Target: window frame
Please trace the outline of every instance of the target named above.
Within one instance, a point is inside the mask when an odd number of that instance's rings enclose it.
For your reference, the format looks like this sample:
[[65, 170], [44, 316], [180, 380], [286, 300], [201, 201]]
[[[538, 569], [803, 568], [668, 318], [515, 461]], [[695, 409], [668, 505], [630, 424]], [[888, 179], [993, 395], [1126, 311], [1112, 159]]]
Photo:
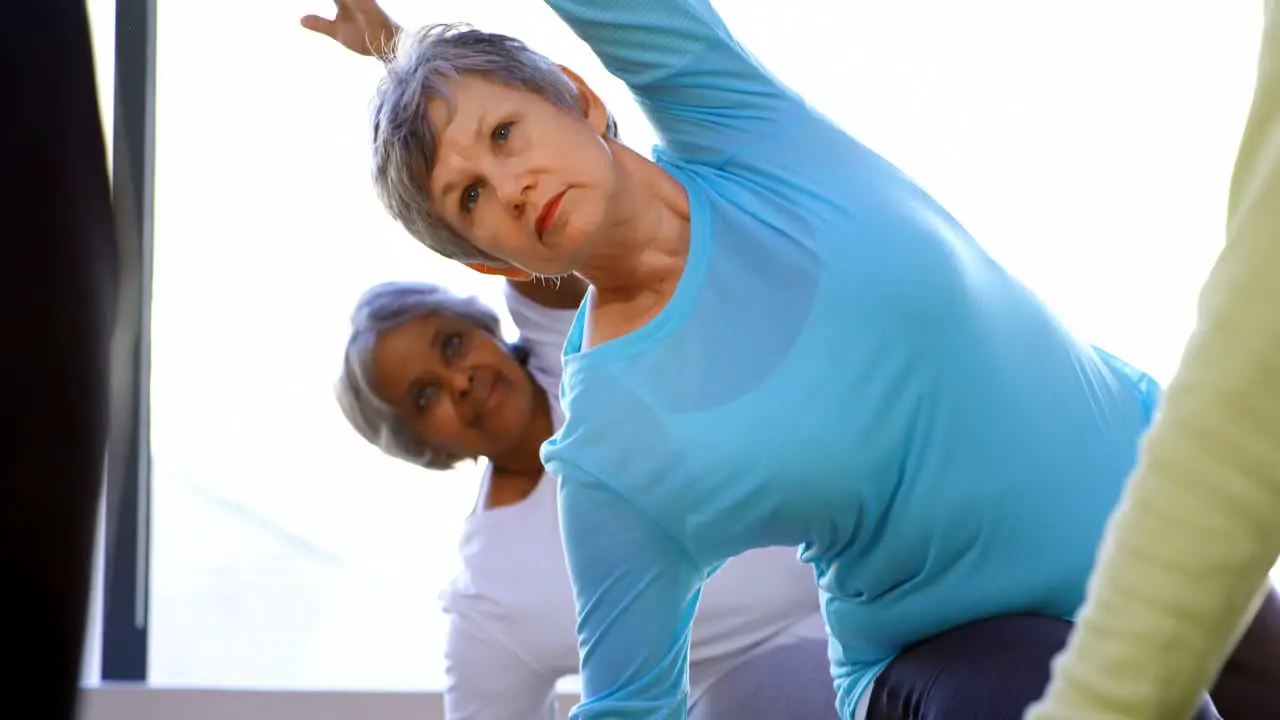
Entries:
[[89, 649], [100, 648], [99, 679], [104, 681], [145, 682], [147, 678], [151, 482], [150, 443], [150, 315], [154, 186], [156, 22], [156, 0], [115, 0], [113, 153], [111, 171], [113, 202], [121, 241], [121, 271], [124, 282], [135, 278], [140, 292], [136, 303], [121, 310], [135, 316], [117, 318], [121, 328], [135, 329], [134, 337], [125, 339], [124, 358], [128, 370], [119, 377], [123, 385], [113, 399], [125, 407], [117, 407], [107, 457], [101, 532], [102, 577], [97, 578], [101, 594], [100, 621], [100, 637], [90, 637]]

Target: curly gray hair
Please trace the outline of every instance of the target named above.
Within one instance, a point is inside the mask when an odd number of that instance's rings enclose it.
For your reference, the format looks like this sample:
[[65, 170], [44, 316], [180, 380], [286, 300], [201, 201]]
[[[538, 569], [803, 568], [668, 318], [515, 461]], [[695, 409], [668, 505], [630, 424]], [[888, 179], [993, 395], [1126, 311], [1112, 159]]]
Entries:
[[[466, 263], [482, 263], [495, 267], [507, 267], [507, 263], [480, 250], [430, 208], [428, 201], [428, 178], [436, 160], [437, 136], [424, 109], [433, 98], [448, 98], [448, 84], [465, 75], [475, 75], [500, 84], [532, 91], [565, 110], [576, 108], [580, 99], [576, 86], [556, 64], [513, 37], [483, 32], [462, 24], [439, 24], [401, 35], [394, 58], [388, 60], [386, 74], [377, 91], [373, 111], [373, 177], [378, 196], [391, 215], [416, 239], [446, 258]], [[616, 122], [610, 115], [605, 136], [617, 140]]]
[[450, 469], [461, 459], [434, 453], [402, 424], [394, 409], [377, 395], [372, 385], [373, 352], [380, 334], [415, 318], [436, 315], [445, 315], [467, 322], [499, 338], [501, 334], [499, 317], [493, 309], [475, 297], [461, 297], [434, 283], [388, 282], [371, 287], [359, 299], [351, 320], [352, 328], [344, 354], [344, 360], [336, 390], [337, 400], [347, 420], [361, 436], [386, 454], [429, 469]]

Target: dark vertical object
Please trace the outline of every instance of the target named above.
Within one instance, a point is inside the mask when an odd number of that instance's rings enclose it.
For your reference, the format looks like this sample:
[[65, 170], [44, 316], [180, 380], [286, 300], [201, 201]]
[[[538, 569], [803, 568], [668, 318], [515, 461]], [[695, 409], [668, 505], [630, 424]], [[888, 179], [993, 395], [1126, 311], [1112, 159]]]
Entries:
[[43, 0], [8, 4], [0, 30], [0, 332], [0, 539], [0, 637], [10, 658], [3, 675], [4, 703], [27, 717], [73, 720], [84, 637], [95, 521], [101, 484], [107, 423], [108, 346], [115, 303], [115, 241], [87, 15], [83, 0]]
[[115, 372], [112, 400], [112, 425], [106, 486], [105, 568], [101, 673], [103, 681], [143, 681], [147, 680], [149, 519], [151, 470], [149, 408], [150, 304], [154, 161], [155, 37], [155, 0], [116, 0], [115, 85], [115, 114], [113, 172], [114, 203], [121, 239], [122, 281], [121, 323], [129, 332], [118, 332], [112, 358]]

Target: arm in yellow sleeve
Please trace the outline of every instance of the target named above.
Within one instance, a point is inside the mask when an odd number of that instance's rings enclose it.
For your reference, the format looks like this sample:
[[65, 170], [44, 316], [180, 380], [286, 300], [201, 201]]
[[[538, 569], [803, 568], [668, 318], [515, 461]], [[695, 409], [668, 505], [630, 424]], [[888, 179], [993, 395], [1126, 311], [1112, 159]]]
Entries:
[[1202, 693], [1211, 685], [1239, 635], [1280, 552], [1280, 18], [1268, 0], [1255, 94], [1232, 180], [1226, 246], [1201, 293], [1197, 326], [1156, 420], [1143, 445], [1140, 462], [1109, 525], [1078, 626], [1066, 650], [1055, 660], [1053, 678], [1044, 700], [1026, 715], [1032, 720], [1165, 720], [1190, 717]]

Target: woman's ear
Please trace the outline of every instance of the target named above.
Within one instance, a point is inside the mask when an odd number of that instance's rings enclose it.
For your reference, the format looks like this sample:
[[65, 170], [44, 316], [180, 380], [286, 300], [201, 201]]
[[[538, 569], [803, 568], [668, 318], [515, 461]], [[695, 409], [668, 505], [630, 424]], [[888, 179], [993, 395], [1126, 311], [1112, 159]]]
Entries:
[[502, 277], [518, 281], [526, 281], [531, 280], [534, 276], [532, 273], [516, 267], [498, 268], [481, 263], [465, 263], [465, 265], [474, 271], [485, 275]]
[[560, 70], [574, 85], [578, 93], [580, 110], [584, 118], [601, 137], [608, 137], [608, 128], [610, 116], [601, 99], [577, 73], [561, 64]]

